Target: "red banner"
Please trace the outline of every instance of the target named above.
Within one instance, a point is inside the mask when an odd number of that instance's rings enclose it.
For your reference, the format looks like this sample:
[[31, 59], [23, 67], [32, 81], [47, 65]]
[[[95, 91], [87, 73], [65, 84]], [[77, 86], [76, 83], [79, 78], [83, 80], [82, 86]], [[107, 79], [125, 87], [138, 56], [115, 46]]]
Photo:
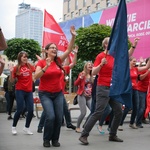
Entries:
[[57, 46], [58, 50], [63, 52], [67, 49], [68, 43], [67, 39], [61, 28], [57, 22], [55, 20], [51, 14], [49, 14], [45, 9], [44, 14], [44, 23], [43, 38], [43, 42], [42, 46], [44, 47], [48, 44], [51, 43], [55, 43]]

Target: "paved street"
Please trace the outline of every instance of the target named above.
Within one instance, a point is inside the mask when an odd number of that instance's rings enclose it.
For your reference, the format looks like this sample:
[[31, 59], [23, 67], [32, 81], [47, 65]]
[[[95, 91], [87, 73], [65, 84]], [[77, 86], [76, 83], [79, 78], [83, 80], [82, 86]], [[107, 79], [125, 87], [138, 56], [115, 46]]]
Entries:
[[[108, 136], [107, 125], [104, 125], [103, 128], [106, 132], [105, 135], [100, 135], [97, 129], [97, 125], [94, 126], [93, 130], [92, 130], [88, 139], [89, 141], [89, 145], [87, 146], [81, 145], [81, 144], [78, 139], [80, 135], [80, 134], [70, 129], [68, 129], [64, 126], [62, 127], [60, 139], [61, 147], [57, 148], [57, 149], [62, 150], [101, 150], [99, 149], [106, 150], [128, 150], [126, 149], [135, 150], [140, 150], [145, 149], [143, 150], [149, 149], [150, 143], [150, 125], [148, 124], [143, 124], [145, 128], [141, 129], [132, 129], [128, 126], [129, 122], [129, 116], [127, 116], [124, 126], [124, 131], [118, 131], [118, 136], [124, 140], [124, 142], [122, 143], [110, 142], [108, 140]], [[42, 146], [43, 142], [42, 138], [42, 134], [36, 132], [39, 119], [35, 118], [33, 118], [31, 125], [31, 131], [33, 131], [34, 135], [25, 135], [22, 130], [24, 126], [25, 120], [26, 119], [23, 119], [19, 120], [17, 127], [17, 132], [19, 133], [15, 136], [11, 135], [11, 130], [12, 120], [7, 120], [7, 114], [5, 113], [0, 113], [0, 150], [42, 150], [49, 149]], [[77, 115], [78, 117], [79, 112], [80, 111], [76, 110], [71, 112], [73, 124], [76, 125]], [[50, 147], [50, 149], [56, 149], [55, 147]]]

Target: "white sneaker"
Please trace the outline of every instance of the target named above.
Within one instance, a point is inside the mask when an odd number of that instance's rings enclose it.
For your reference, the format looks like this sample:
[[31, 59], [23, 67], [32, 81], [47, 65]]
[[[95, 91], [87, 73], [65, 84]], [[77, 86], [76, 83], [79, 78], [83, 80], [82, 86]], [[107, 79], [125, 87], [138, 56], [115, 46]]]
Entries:
[[29, 135], [33, 135], [33, 134], [30, 130], [29, 128], [24, 127], [23, 132], [24, 130], [24, 133]]
[[119, 131], [123, 131], [123, 126], [121, 124], [118, 128]]
[[12, 127], [12, 134], [15, 135], [17, 134], [16, 127]]

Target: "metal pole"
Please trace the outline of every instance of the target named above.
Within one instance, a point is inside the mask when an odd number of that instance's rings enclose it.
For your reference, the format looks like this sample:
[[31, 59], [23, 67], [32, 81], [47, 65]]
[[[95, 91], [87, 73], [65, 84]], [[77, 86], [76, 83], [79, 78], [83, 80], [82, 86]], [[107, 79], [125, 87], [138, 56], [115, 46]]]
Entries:
[[71, 92], [72, 87], [72, 70], [71, 68], [69, 75], [69, 95], [72, 91]]

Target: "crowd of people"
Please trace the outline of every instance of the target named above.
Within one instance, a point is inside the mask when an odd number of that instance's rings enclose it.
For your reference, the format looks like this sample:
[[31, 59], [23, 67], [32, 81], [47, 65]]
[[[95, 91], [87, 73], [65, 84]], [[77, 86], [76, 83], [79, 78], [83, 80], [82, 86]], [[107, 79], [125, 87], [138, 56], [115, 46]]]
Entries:
[[[107, 50], [109, 42], [109, 37], [106, 37], [102, 42], [103, 51], [96, 56], [94, 63], [90, 61], [86, 62], [82, 71], [78, 75], [74, 83], [77, 88], [77, 97], [80, 113], [79, 117], [78, 117], [76, 126], [72, 124], [71, 117], [65, 97], [65, 86], [67, 78], [66, 77], [69, 73], [71, 69], [75, 66], [79, 47], [77, 46], [74, 47], [76, 34], [75, 27], [71, 25], [70, 29], [71, 39], [66, 50], [63, 54], [58, 56], [57, 51], [57, 45], [54, 43], [49, 43], [42, 52], [44, 57], [37, 56], [38, 61], [34, 66], [28, 62], [28, 54], [23, 51], [19, 52], [17, 59], [18, 62], [16, 66], [10, 66], [10, 74], [7, 78], [4, 86], [7, 103], [8, 120], [13, 119], [12, 128], [12, 134], [17, 135], [17, 127], [19, 119], [25, 108], [26, 110], [25, 124], [23, 130], [26, 135], [33, 135], [33, 132], [29, 129], [32, 121], [34, 108], [33, 91], [33, 82], [38, 80], [39, 84], [38, 95], [43, 108], [43, 111], [37, 127], [37, 133], [43, 133], [43, 147], [51, 147], [51, 145], [55, 147], [60, 147], [59, 138], [60, 140], [61, 127], [65, 118], [66, 127], [75, 130], [75, 132], [81, 134], [79, 140], [82, 144], [87, 145], [89, 144], [88, 137], [96, 122], [99, 121], [97, 128], [100, 134], [105, 134], [102, 128], [105, 120], [109, 115], [109, 123], [108, 127], [109, 133], [109, 141], [118, 142], [122, 142], [124, 141], [117, 136], [117, 130], [123, 131], [123, 123], [129, 111], [132, 110], [129, 127], [133, 129], [143, 128], [142, 122], [143, 120], [146, 107], [146, 97], [148, 88], [150, 86], [149, 82], [150, 78], [150, 60], [147, 58], [144, 65], [141, 64], [137, 66], [136, 59], [132, 56], [140, 38], [135, 38], [134, 42], [128, 52], [130, 66], [129, 66], [132, 85], [132, 107], [130, 108], [119, 102], [110, 98], [109, 95], [110, 87], [112, 76], [112, 72], [114, 64], [114, 58], [110, 55], [108, 50]], [[87, 113], [87, 108], [91, 111], [82, 127], [80, 127]], [[13, 117], [12, 114], [12, 109], [15, 98], [16, 102], [16, 110]], [[7, 48], [7, 43], [0, 43], [0, 50]], [[73, 52], [74, 56], [72, 62], [68, 59], [71, 52]], [[0, 57], [1, 70], [3, 70], [4, 63]], [[4, 38], [2, 35], [0, 28], [0, 38]]]

